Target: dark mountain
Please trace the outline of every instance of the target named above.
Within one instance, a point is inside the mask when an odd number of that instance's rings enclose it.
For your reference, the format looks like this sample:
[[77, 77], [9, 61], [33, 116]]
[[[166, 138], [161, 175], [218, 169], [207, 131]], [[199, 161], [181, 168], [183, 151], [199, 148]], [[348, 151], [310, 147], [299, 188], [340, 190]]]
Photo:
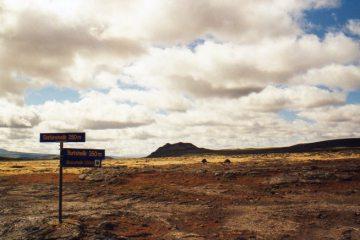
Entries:
[[321, 151], [335, 151], [341, 149], [360, 149], [360, 138], [349, 138], [347, 139], [341, 139], [329, 140], [311, 143], [304, 143], [286, 147], [250, 149], [232, 149], [214, 150], [203, 148], [199, 148], [194, 145], [190, 143], [183, 143], [181, 142], [173, 144], [168, 143], [163, 146], [159, 148], [147, 157], [168, 157], [188, 155], [212, 154], [227, 155], [250, 154], [282, 153], [308, 152]]
[[12, 151], [8, 151], [4, 149], [0, 149], [0, 160], [11, 159], [52, 159], [57, 156], [55, 155], [47, 154], [29, 153], [25, 153]]
[[179, 156], [184, 155], [199, 154], [211, 152], [213, 151], [208, 149], [203, 148], [199, 148], [191, 143], [187, 143], [179, 142], [180, 143], [170, 144], [168, 143], [163, 146], [158, 148], [155, 152], [151, 153], [148, 157], [162, 157]]

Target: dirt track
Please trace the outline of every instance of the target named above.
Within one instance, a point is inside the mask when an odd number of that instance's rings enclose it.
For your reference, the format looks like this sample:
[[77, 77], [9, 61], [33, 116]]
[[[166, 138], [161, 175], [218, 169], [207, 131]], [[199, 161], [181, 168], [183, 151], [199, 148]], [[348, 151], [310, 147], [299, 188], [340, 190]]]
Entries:
[[52, 171], [35, 172], [31, 174], [8, 174], [0, 177], [0, 239], [239, 239], [360, 239], [360, 153], [351, 153], [333, 154], [325, 153], [321, 160], [311, 160], [311, 156], [291, 162], [291, 156], [255, 156], [253, 161], [238, 162], [235, 156], [228, 165], [219, 162], [202, 164], [198, 158], [193, 158], [193, 164], [168, 164], [154, 167], [151, 163], [144, 163], [144, 167], [108, 166], [101, 169], [87, 171], [83, 174], [65, 173], [64, 196], [64, 214], [65, 222], [61, 225], [57, 225], [57, 174]]

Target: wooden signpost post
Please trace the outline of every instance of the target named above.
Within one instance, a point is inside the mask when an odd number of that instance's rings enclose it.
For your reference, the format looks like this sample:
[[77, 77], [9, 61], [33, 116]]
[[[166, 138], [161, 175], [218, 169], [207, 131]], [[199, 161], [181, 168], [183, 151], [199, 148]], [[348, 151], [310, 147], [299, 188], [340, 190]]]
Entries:
[[82, 149], [64, 148], [63, 145], [64, 142], [85, 142], [85, 132], [79, 133], [40, 133], [40, 142], [60, 142], [60, 158], [59, 181], [59, 201], [58, 218], [60, 223], [62, 223], [62, 196], [63, 174], [63, 167], [101, 167], [102, 160], [105, 158], [105, 150], [101, 149]]

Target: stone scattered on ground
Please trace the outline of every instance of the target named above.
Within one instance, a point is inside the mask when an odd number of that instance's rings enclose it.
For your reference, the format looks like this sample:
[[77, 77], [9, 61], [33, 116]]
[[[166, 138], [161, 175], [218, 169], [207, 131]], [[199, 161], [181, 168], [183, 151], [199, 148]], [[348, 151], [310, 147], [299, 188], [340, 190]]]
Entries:
[[[79, 174], [64, 172], [63, 224], [57, 224], [57, 189], [58, 177], [56, 171], [41, 171], [30, 174], [14, 174], [0, 177], [0, 239], [13, 240], [24, 239], [79, 239], [102, 240], [188, 239], [198, 240], [209, 239], [229, 240], [254, 239], [274, 240], [309, 239], [360, 239], [359, 231], [360, 227], [360, 153], [306, 153], [299, 160], [299, 155], [282, 154], [274, 155], [259, 155], [251, 161], [244, 161], [242, 156], [231, 156], [231, 164], [224, 164], [222, 155], [217, 162], [213, 158], [206, 156], [208, 162], [204, 165], [199, 157], [193, 157], [193, 163], [183, 164], [164, 164], [155, 166], [145, 161], [142, 167], [107, 165], [100, 169], [86, 169]], [[17, 172], [17, 168], [9, 168]], [[320, 155], [322, 160], [316, 160]]]
[[227, 159], [223, 162], [226, 164], [230, 164], [232, 162], [228, 159]]

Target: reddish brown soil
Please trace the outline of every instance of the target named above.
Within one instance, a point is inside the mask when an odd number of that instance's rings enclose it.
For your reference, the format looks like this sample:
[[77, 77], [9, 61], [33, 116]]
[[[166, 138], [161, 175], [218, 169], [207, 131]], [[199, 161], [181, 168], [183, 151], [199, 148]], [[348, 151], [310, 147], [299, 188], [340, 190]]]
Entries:
[[[24, 174], [5, 176], [1, 178], [3, 181], [9, 184], [21, 184], [25, 185], [30, 184], [28, 185], [37, 184], [54, 184], [58, 182], [59, 181], [58, 179], [59, 177], [57, 173], [43, 173], [41, 174]], [[71, 174], [65, 174], [63, 180], [63, 182], [79, 182], [78, 174], [73, 174], [69, 173]]]
[[[67, 238], [90, 239], [359, 239], [360, 217], [360, 159], [296, 162], [280, 162], [276, 161], [241, 163], [226, 165], [217, 163], [152, 167], [140, 169], [122, 168], [104, 168], [100, 170], [93, 170], [85, 174], [85, 180], [79, 180], [79, 175], [65, 173], [64, 194], [64, 219], [76, 221], [80, 230]], [[18, 237], [41, 236], [25, 230], [37, 224], [47, 224], [51, 219], [56, 220], [58, 174], [45, 173], [27, 175], [13, 175], [0, 178], [1, 190], [0, 204], [3, 209], [0, 227], [14, 223], [21, 217], [36, 216], [36, 221], [28, 220], [20, 221], [19, 229], [10, 228], [6, 231], [0, 231], [0, 239], [14, 239]], [[41, 232], [43, 237], [50, 233]]]

